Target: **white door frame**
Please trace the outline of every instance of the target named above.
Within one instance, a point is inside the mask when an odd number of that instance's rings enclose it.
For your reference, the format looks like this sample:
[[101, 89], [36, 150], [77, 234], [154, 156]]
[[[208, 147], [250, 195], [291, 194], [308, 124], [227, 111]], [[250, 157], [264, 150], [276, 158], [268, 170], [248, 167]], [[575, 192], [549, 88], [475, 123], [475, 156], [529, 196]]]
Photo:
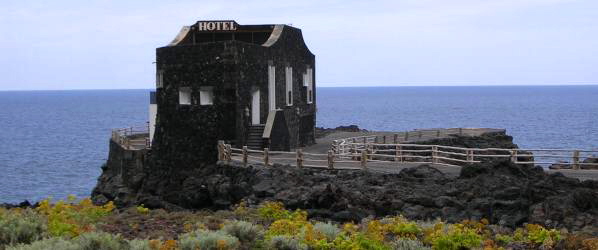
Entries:
[[269, 64], [268, 69], [268, 95], [269, 111], [273, 111], [276, 110], [276, 87], [275, 66]]
[[260, 124], [260, 90], [256, 88], [252, 92], [251, 114], [251, 120], [253, 125], [258, 124]]

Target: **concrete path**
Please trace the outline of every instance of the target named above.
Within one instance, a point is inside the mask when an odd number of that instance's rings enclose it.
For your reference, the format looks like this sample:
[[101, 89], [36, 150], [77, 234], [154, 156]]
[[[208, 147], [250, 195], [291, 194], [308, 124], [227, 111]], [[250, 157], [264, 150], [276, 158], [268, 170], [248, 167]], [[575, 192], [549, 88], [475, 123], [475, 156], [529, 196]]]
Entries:
[[[371, 131], [366, 132], [333, 132], [323, 137], [316, 139], [316, 144], [303, 149], [304, 153], [321, 154], [326, 154], [330, 148], [334, 140], [354, 137], [374, 135], [382, 136], [386, 134], [388, 140], [392, 140], [397, 132]], [[372, 171], [386, 173], [398, 173], [403, 169], [421, 165], [423, 163], [411, 163], [407, 162], [403, 163], [395, 162], [367, 162], [367, 170]], [[550, 173], [561, 172], [566, 176], [582, 180], [598, 180], [598, 170], [550, 170], [546, 169], [545, 172]], [[296, 166], [295, 156], [292, 154], [281, 154], [271, 153], [271, 162]], [[430, 164], [445, 174], [449, 177], [458, 177], [460, 173], [461, 167]], [[499, 132], [504, 130], [500, 129], [482, 128], [480, 129], [472, 129], [464, 130], [464, 135], [477, 136], [490, 132]], [[334, 169], [349, 169], [362, 171], [359, 161], [349, 163], [335, 162]], [[448, 138], [448, 136], [437, 136], [428, 134], [421, 137], [410, 138], [409, 143], [419, 142], [441, 138]], [[324, 166], [328, 164], [323, 160], [327, 157], [315, 157], [305, 156], [306, 159], [311, 159], [318, 160], [318, 162], [310, 162], [306, 161], [303, 165], [317, 165]], [[248, 160], [253, 163], [262, 163], [261, 155], [252, 153], [253, 157]], [[234, 156], [233, 159], [237, 161], [242, 161], [241, 156]]]

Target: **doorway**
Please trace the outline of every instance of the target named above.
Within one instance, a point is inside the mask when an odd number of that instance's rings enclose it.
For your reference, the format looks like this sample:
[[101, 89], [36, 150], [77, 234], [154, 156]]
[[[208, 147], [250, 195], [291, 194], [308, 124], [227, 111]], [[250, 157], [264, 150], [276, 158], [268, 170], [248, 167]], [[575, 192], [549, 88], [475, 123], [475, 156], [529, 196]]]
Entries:
[[255, 89], [252, 93], [251, 112], [251, 120], [253, 125], [260, 124], [260, 91], [259, 89]]

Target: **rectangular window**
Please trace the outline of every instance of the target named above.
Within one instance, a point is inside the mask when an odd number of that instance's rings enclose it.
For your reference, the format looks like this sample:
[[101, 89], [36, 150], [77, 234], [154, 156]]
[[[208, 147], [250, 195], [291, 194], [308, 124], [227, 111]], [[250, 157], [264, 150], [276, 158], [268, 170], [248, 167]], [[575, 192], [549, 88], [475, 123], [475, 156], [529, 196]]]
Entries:
[[156, 88], [162, 88], [163, 86], [163, 70], [157, 70], [156, 73]]
[[308, 85], [307, 73], [304, 73], [303, 76], [303, 86], [305, 87], [309, 86]]
[[191, 105], [191, 89], [188, 87], [180, 87], [179, 90], [179, 104], [182, 105]]
[[213, 92], [213, 87], [209, 86], [203, 86], [205, 87], [200, 87], [200, 105], [213, 105], [213, 101], [214, 97]]
[[292, 74], [292, 67], [286, 67], [285, 73], [286, 81], [286, 102], [287, 106], [292, 106], [293, 104], [293, 96], [292, 89], [293, 91]]
[[307, 89], [307, 95], [306, 100], [308, 104], [314, 103], [313, 102], [313, 71], [311, 68], [307, 68], [306, 73], [304, 76], [304, 85], [306, 85]]
[[269, 110], [271, 111], [276, 110], [276, 102], [275, 93], [276, 88], [275, 79], [275, 66], [269, 64], [268, 69], [268, 94]]

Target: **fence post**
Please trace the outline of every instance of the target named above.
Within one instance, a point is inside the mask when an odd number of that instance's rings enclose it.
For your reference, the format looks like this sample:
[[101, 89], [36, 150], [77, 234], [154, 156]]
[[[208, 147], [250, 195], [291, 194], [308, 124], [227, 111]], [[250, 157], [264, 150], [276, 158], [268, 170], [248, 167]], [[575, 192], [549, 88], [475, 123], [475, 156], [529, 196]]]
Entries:
[[438, 163], [438, 159], [437, 158], [438, 154], [438, 150], [436, 145], [433, 145], [432, 148], [432, 161], [434, 164]]
[[420, 131], [422, 130], [418, 131], [418, 136], [421, 140], [422, 136], [422, 131]]
[[367, 137], [365, 136], [363, 136], [363, 143], [366, 144], [367, 142]]
[[243, 160], [243, 165], [246, 166], [247, 166], [248, 162], [248, 148], [247, 146], [243, 146], [242, 151], [243, 157], [242, 162]]
[[264, 164], [265, 166], [269, 166], [269, 148], [264, 148], [263, 155]]
[[463, 128], [459, 127], [461, 128], [458, 128], [459, 132], [459, 135], [462, 135], [463, 133]]
[[436, 137], [439, 138], [440, 136], [440, 130], [437, 130]]
[[383, 144], [386, 144], [386, 135], [383, 135]]
[[398, 142], [398, 134], [395, 134], [393, 135], [394, 139], [393, 137], [394, 144], [397, 144]]
[[220, 140], [219, 139], [217, 147], [218, 151], [218, 160], [220, 160], [220, 161], [224, 160], [224, 141]]
[[296, 150], [297, 158], [297, 166], [298, 168], [302, 168], [303, 166], [303, 153], [301, 148], [300, 148]]
[[395, 161], [398, 161], [402, 163], [403, 162], [402, 151], [402, 146], [398, 145], [396, 145], [395, 148], [395, 153], [396, 157]]
[[367, 168], [367, 148], [365, 149], [363, 149], [361, 153], [361, 166], [363, 170], [366, 170]]
[[580, 152], [579, 150], [575, 150], [573, 154], [573, 169], [578, 170], [580, 169], [580, 163], [579, 165], [580, 156]]
[[232, 159], [232, 149], [230, 144], [226, 144], [226, 159], [227, 163], [230, 163]]
[[517, 162], [517, 150], [511, 150], [511, 162], [516, 164]]
[[374, 143], [377, 144], [378, 142], [378, 136], [376, 136], [378, 135], [374, 136]]
[[473, 163], [474, 159], [473, 150], [467, 150], [467, 160], [469, 163]]
[[329, 169], [333, 169], [334, 168], [333, 164], [334, 166], [334, 155], [332, 151], [330, 150], [329, 149], [327, 158], [328, 162], [328, 167]]
[[409, 131], [405, 132], [405, 141], [408, 141], [409, 139]]

